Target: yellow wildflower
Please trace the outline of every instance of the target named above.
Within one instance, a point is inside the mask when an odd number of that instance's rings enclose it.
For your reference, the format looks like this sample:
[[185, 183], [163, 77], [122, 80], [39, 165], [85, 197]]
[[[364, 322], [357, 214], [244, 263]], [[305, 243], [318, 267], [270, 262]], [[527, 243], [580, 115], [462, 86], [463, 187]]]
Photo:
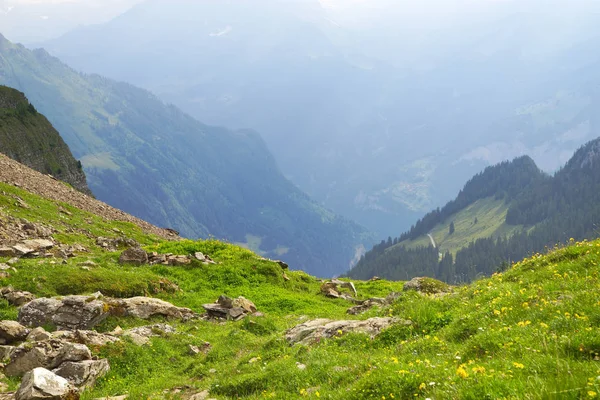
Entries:
[[522, 369], [524, 368], [524, 365], [520, 363], [516, 362], [513, 363], [513, 364], [515, 368]]
[[462, 378], [465, 379], [469, 376], [467, 372], [462, 365], [458, 367], [456, 371], [457, 375]]

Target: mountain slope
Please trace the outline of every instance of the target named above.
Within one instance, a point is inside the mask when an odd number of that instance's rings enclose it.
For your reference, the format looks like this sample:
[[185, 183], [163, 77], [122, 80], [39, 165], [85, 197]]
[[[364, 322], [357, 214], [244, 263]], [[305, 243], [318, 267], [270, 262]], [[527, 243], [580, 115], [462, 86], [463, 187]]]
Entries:
[[[375, 275], [397, 279], [404, 279], [420, 275], [434, 276], [450, 282], [469, 281], [481, 274], [488, 275], [514, 261], [549, 247], [572, 240], [592, 239], [597, 237], [600, 220], [600, 139], [596, 139], [582, 147], [563, 168], [551, 177], [541, 173], [530, 158], [523, 158], [488, 169], [470, 181], [456, 199], [441, 210], [436, 210], [417, 222], [410, 231], [393, 240], [383, 241], [367, 254], [348, 275], [354, 277], [366, 278]], [[433, 248], [430, 235], [437, 247]], [[477, 192], [481, 196], [469, 197]], [[508, 179], [494, 179], [494, 175], [499, 177]], [[486, 190], [472, 190], [478, 187]]]
[[58, 133], [44, 116], [38, 113], [23, 94], [13, 89], [0, 85], [0, 152], [40, 172], [53, 175], [57, 178], [70, 184], [77, 189], [87, 194], [91, 194], [86, 181], [86, 177], [79, 162], [73, 157], [70, 150]]
[[[257, 400], [263, 398], [286, 399], [476, 399], [495, 398], [596, 399], [600, 390], [598, 375], [599, 343], [598, 308], [600, 241], [575, 243], [566, 248], [521, 261], [507, 271], [462, 287], [444, 289], [451, 293], [429, 293], [403, 289], [403, 283], [386, 281], [354, 282], [358, 301], [389, 296], [384, 305], [376, 306], [357, 316], [346, 313], [356, 303], [319, 294], [322, 281], [297, 270], [283, 273], [279, 265], [240, 247], [216, 241], [164, 241], [131, 223], [106, 220], [102, 216], [33, 194], [10, 183], [0, 183], [0, 233], [7, 226], [15, 229], [16, 234], [7, 238], [0, 236], [0, 247], [24, 234], [31, 235], [31, 225], [50, 232], [54, 248], [47, 250], [54, 257], [10, 259], [0, 255], [0, 264], [10, 262], [12, 267], [1, 272], [0, 285], [4, 290], [27, 291], [49, 304], [81, 295], [72, 304], [97, 304], [99, 290], [101, 305], [111, 297], [121, 300], [133, 296], [148, 296], [146, 304], [159, 299], [202, 315], [222, 295], [251, 300], [260, 312], [239, 321], [156, 316], [150, 321], [117, 312], [88, 330], [55, 332], [50, 324], [36, 330], [37, 342], [10, 342], [20, 347], [19, 353], [45, 355], [27, 351], [40, 345], [59, 346], [70, 338], [78, 344], [70, 347], [67, 360], [75, 359], [88, 342], [90, 358], [107, 360], [111, 369], [80, 394], [82, 400], [128, 395], [128, 399], [180, 399], [205, 398]], [[119, 264], [119, 253], [97, 245], [96, 236], [136, 239], [147, 251], [168, 252], [188, 256], [198, 251], [211, 256], [219, 265], [205, 265], [195, 260], [186, 266], [138, 265]], [[332, 320], [327, 333], [293, 346], [294, 331], [321, 323]], [[4, 298], [0, 302], [0, 315], [4, 326], [19, 318], [19, 309]], [[355, 331], [350, 326], [367, 322], [389, 324], [386, 328], [370, 333]], [[0, 375], [3, 390], [14, 391], [22, 379]], [[81, 249], [64, 261], [55, 249], [66, 245]], [[149, 331], [146, 345], [141, 345], [140, 336], [121, 334], [135, 328], [142, 334]], [[70, 323], [82, 322], [76, 307], [67, 307]], [[64, 186], [46, 177], [36, 174], [50, 185]], [[22, 208], [14, 199], [19, 198], [32, 207]], [[27, 366], [39, 359], [29, 356]]]
[[283, 259], [293, 266], [324, 276], [342, 273], [355, 256], [356, 250], [368, 236], [364, 229], [322, 208], [282, 176], [275, 162], [257, 133], [250, 131], [233, 131], [203, 125], [173, 106], [167, 106], [147, 91], [98, 76], [79, 74], [42, 50], [31, 51], [0, 38], [0, 82], [15, 87], [24, 92], [53, 123], [77, 157], [81, 159], [92, 190], [99, 199], [155, 224], [174, 228], [189, 237], [205, 237], [209, 234], [235, 242], [251, 243], [266, 256]]
[[[555, 172], [579, 146], [597, 136], [600, 24], [597, 1], [579, 0], [573, 4], [562, 1], [503, 1], [377, 0], [346, 2], [347, 9], [358, 17], [346, 17], [318, 6], [317, 0], [265, 0], [250, 2], [243, 0], [148, 0], [109, 22], [96, 26], [82, 27], [42, 46], [82, 71], [99, 73], [145, 87], [201, 120], [225, 126], [258, 129], [286, 175], [303, 190], [338, 213], [347, 216], [386, 237], [409, 228], [411, 223], [435, 206], [450, 201], [468, 178], [487, 166], [528, 153], [545, 171]], [[368, 23], [357, 28], [348, 20]]]

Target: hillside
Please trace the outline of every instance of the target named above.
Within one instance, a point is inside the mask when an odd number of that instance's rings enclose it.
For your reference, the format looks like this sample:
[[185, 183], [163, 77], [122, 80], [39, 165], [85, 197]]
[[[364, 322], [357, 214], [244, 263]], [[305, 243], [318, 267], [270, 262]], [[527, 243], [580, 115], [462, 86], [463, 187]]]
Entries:
[[189, 238], [212, 236], [248, 246], [270, 258], [282, 259], [295, 267], [320, 276], [331, 276], [345, 272], [363, 244], [370, 244], [371, 236], [365, 229], [336, 215], [313, 201], [283, 176], [269, 151], [257, 133], [246, 130], [235, 131], [204, 125], [173, 106], [165, 104], [147, 91], [95, 75], [85, 75], [76, 72], [42, 50], [31, 51], [0, 37], [0, 82], [21, 90], [56, 127], [77, 158], [81, 160], [91, 189], [97, 198], [156, 225], [172, 228]]
[[[242, 248], [216, 241], [165, 241], [128, 222], [109, 220], [71, 205], [40, 197], [12, 184], [0, 183], [0, 219], [7, 235], [0, 238], [0, 288], [0, 334], [5, 362], [0, 384], [3, 399], [15, 399], [10, 392], [19, 389], [19, 399], [31, 399], [21, 381], [44, 383], [28, 370], [38, 365], [55, 372], [43, 372], [70, 391], [69, 383], [82, 388], [81, 399], [86, 400], [116, 396], [132, 399], [315, 399], [502, 398], [594, 399], [600, 392], [598, 306], [600, 242], [582, 242], [519, 262], [507, 271], [467, 286], [453, 288], [431, 281], [418, 281], [407, 284], [384, 281], [354, 282], [358, 299], [330, 298], [321, 294], [322, 282], [302, 272], [282, 270], [281, 266]], [[139, 243], [155, 260], [165, 253], [179, 255], [177, 264], [119, 263], [127, 244]], [[44, 254], [10, 258], [4, 248], [26, 239], [45, 246]], [[32, 171], [33, 175], [59, 188], [60, 184]], [[231, 299], [244, 307], [226, 306]], [[45, 314], [33, 313], [45, 304]], [[229, 320], [215, 318], [223, 311]]]
[[513, 261], [571, 239], [579, 240], [596, 238], [598, 233], [597, 225], [600, 220], [600, 210], [597, 205], [600, 200], [598, 181], [600, 175], [599, 156], [600, 139], [595, 139], [579, 149], [567, 164], [553, 176], [542, 174], [529, 157], [524, 157], [489, 168], [469, 181], [456, 199], [441, 209], [435, 210], [420, 220], [407, 232], [395, 239], [390, 238], [376, 246], [350, 271], [349, 276], [365, 279], [375, 275], [395, 279], [409, 279], [414, 276], [425, 275], [439, 278], [449, 282], [460, 282], [469, 281], [481, 275], [489, 275]]
[[[525, 154], [532, 156], [544, 171], [553, 172], [566, 162], [577, 148], [598, 135], [597, 123], [600, 40], [599, 6], [597, 0], [578, 0], [574, 4], [560, 0], [491, 1], [391, 0], [343, 1], [344, 7], [331, 6], [332, 0], [228, 0], [146, 0], [107, 23], [80, 27], [41, 46], [79, 71], [96, 73], [144, 87], [204, 122], [235, 128], [251, 128], [260, 132], [286, 177], [326, 207], [367, 227], [382, 237], [397, 235], [434, 207], [453, 199], [466, 180], [487, 166]], [[352, 17], [334, 9], [345, 8]]]
[[70, 184], [75, 188], [87, 194], [91, 194], [81, 164], [73, 156], [70, 150], [58, 133], [44, 116], [38, 113], [35, 108], [22, 93], [4, 86], [0, 86], [0, 152], [40, 172], [52, 175], [58, 179]]

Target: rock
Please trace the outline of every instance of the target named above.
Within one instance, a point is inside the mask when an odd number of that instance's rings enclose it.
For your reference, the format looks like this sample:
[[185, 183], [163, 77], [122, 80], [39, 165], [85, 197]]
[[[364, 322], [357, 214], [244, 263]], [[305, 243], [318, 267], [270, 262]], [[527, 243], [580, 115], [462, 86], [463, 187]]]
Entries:
[[207, 400], [210, 395], [209, 391], [207, 390], [205, 390], [201, 392], [193, 395], [188, 399], [190, 400]]
[[55, 374], [64, 378], [76, 387], [82, 389], [94, 386], [97, 380], [109, 372], [110, 368], [108, 360], [104, 359], [98, 360], [86, 360], [78, 362], [64, 362], [57, 369], [53, 370]]
[[296, 365], [298, 369], [302, 371], [306, 369], [306, 365], [304, 364], [302, 364], [298, 362], [296, 362]]
[[241, 296], [231, 302], [234, 308], [237, 307], [241, 308], [248, 313], [253, 313], [257, 311], [257, 308], [254, 303]]
[[30, 240], [26, 240], [22, 242], [23, 245], [34, 250], [35, 251], [51, 249], [53, 246], [54, 248], [54, 242], [51, 241], [46, 239], [32, 239]]
[[156, 325], [145, 326], [134, 328], [124, 331], [122, 335], [125, 337], [129, 337], [132, 341], [132, 342], [138, 346], [143, 346], [149, 344], [151, 337], [157, 337], [176, 333], [176, 329], [171, 326], [166, 324], [154, 324]]
[[53, 316], [62, 305], [62, 301], [50, 298], [42, 298], [33, 300], [22, 307], [19, 312], [18, 317], [18, 321], [25, 326], [36, 327], [48, 325], [53, 323], [52, 318]]
[[10, 265], [13, 266], [18, 263], [19, 263], [20, 259], [16, 257], [14, 257], [10, 259], [6, 263]]
[[286, 270], [289, 269], [289, 265], [283, 261], [279, 260], [275, 260], [274, 262], [278, 264], [281, 268]]
[[405, 291], [415, 291], [426, 294], [434, 294], [447, 293], [451, 291], [451, 287], [447, 284], [438, 280], [432, 278], [424, 277], [417, 277], [404, 284], [403, 289]]
[[17, 244], [13, 246], [12, 247], [12, 248], [15, 252], [16, 255], [21, 256], [21, 257], [26, 256], [34, 252], [34, 249], [31, 248], [22, 244]]
[[24, 341], [29, 333], [29, 330], [16, 321], [6, 321], [0, 321], [0, 344], [2, 345], [11, 344], [20, 341]]
[[328, 338], [345, 333], [363, 333], [373, 337], [377, 336], [380, 332], [393, 324], [400, 324], [411, 325], [412, 321], [399, 320], [392, 318], [372, 318], [364, 321], [350, 320], [342, 320], [338, 321], [326, 319], [319, 319], [306, 322], [295, 327], [287, 331], [285, 335], [286, 340], [292, 345], [297, 343], [306, 344], [312, 344], [320, 341], [321, 339]]
[[0, 345], [0, 362], [8, 361], [16, 349], [16, 347], [12, 346], [10, 346]]
[[124, 251], [119, 258], [119, 264], [127, 264], [140, 266], [143, 265], [148, 264], [148, 256], [145, 250], [139, 247], [130, 247]]
[[110, 299], [108, 303], [112, 315], [130, 316], [142, 319], [148, 319], [155, 316], [160, 316], [187, 321], [198, 316], [195, 312], [187, 308], [178, 307], [165, 301], [159, 299], [144, 297], [134, 297], [127, 299]]
[[37, 342], [51, 339], [52, 337], [51, 333], [46, 332], [44, 328], [40, 327], [37, 327], [32, 330], [31, 331], [27, 337], [26, 340], [30, 342]]
[[9, 247], [0, 247], [0, 257], [12, 257], [16, 255], [16, 253], [14, 249]]
[[346, 288], [352, 290], [355, 297], [357, 294], [356, 288], [352, 282], [347, 282], [334, 279], [333, 280], [326, 282], [322, 284], [320, 289], [321, 293], [328, 297], [335, 298], [344, 298], [352, 301], [351, 297], [341, 292], [341, 288]]
[[26, 304], [35, 299], [35, 297], [32, 293], [23, 291], [15, 291], [11, 286], [0, 289], [0, 295], [7, 300], [9, 304], [14, 305], [12, 306], [20, 307]]
[[256, 306], [250, 301], [241, 296], [236, 299], [232, 299], [224, 295], [221, 295], [216, 303], [203, 305], [207, 313], [208, 318], [227, 319], [231, 319], [235, 321], [239, 320], [247, 315], [255, 313], [257, 310]]
[[80, 263], [77, 265], [84, 267], [96, 267], [97, 265], [94, 261], [90, 260], [86, 260], [86, 261]]
[[41, 298], [32, 301], [20, 309], [18, 319], [23, 325], [35, 327], [53, 324], [60, 330], [65, 330], [90, 329], [105, 319], [108, 315], [108, 311], [100, 293], [96, 293], [90, 296], [75, 295], [62, 298], [62, 300], [46, 298]]
[[10, 357], [10, 361], [5, 368], [5, 372], [7, 376], [21, 376], [32, 369], [40, 367], [51, 369], [59, 367], [62, 363], [70, 361], [80, 361], [89, 360], [92, 358], [90, 350], [85, 345], [63, 341], [63, 340], [52, 339], [43, 342], [29, 343], [21, 345], [14, 350]]
[[15, 400], [79, 400], [79, 395], [76, 389], [65, 379], [44, 368], [36, 368], [31, 371], [27, 372], [23, 378], [21, 385], [15, 395]]
[[369, 281], [373, 282], [374, 281], [380, 281], [381, 279], [381, 278], [377, 276], [373, 276]]
[[356, 315], [361, 314], [365, 312], [375, 306], [379, 306], [389, 304], [387, 299], [379, 298], [372, 298], [362, 302], [362, 303], [347, 310], [347, 313], [351, 315]]

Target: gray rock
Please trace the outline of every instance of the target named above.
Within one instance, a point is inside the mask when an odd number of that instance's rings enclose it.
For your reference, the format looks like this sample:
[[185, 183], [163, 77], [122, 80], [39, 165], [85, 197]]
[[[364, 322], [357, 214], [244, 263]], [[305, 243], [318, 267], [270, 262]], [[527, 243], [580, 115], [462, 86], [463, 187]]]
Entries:
[[0, 345], [0, 362], [8, 361], [16, 349], [16, 347], [12, 346], [10, 346]]
[[319, 319], [306, 322], [295, 327], [287, 331], [285, 335], [286, 340], [292, 345], [297, 343], [306, 344], [311, 344], [316, 343], [323, 339], [347, 333], [363, 333], [373, 337], [377, 336], [380, 332], [394, 324], [412, 325], [412, 321], [401, 320], [390, 318], [372, 318], [364, 321], [352, 320], [341, 320], [337, 321], [328, 319]]
[[139, 346], [143, 346], [150, 343], [150, 338], [155, 337], [163, 336], [176, 333], [176, 329], [169, 325], [165, 324], [154, 324], [156, 325], [144, 326], [130, 329], [123, 332], [122, 335], [131, 339], [133, 343]]
[[23, 344], [16, 348], [12, 353], [9, 361], [5, 368], [6, 375], [11, 376], [21, 376], [35, 368], [41, 367], [51, 369], [59, 367], [62, 363], [70, 361], [81, 361], [88, 360], [92, 358], [90, 350], [85, 345], [67, 342], [60, 340], [53, 339], [41, 342]]
[[19, 311], [18, 320], [22, 325], [33, 327], [48, 325], [53, 323], [52, 318], [57, 311], [63, 304], [60, 300], [49, 298], [40, 298], [32, 301], [23, 306]]
[[51, 339], [52, 335], [45, 330], [45, 329], [41, 327], [37, 327], [32, 330], [31, 331], [27, 337], [26, 340], [30, 342], [37, 342]]
[[15, 254], [22, 257], [28, 255], [32, 253], [34, 253], [35, 250], [23, 244], [17, 244], [13, 246], [12, 247], [12, 248], [15, 252]]
[[53, 246], [54, 248], [54, 242], [51, 241], [47, 239], [29, 239], [31, 240], [26, 240], [21, 243], [26, 247], [33, 249], [35, 251], [51, 249]]
[[78, 362], [66, 362], [61, 364], [60, 367], [53, 371], [56, 375], [60, 376], [68, 380], [71, 384], [80, 389], [88, 388], [94, 386], [97, 380], [105, 375], [109, 372], [110, 368], [108, 360], [104, 359], [99, 360], [86, 360]]
[[36, 368], [31, 371], [27, 372], [23, 378], [21, 385], [15, 395], [15, 400], [79, 400], [79, 395], [76, 389], [65, 379], [44, 368]]
[[115, 315], [129, 316], [144, 319], [148, 319], [155, 316], [161, 316], [186, 321], [197, 317], [197, 314], [188, 308], [177, 307], [172, 304], [162, 300], [154, 298], [142, 297], [134, 297], [127, 299], [111, 299], [108, 304], [112, 314]]
[[18, 320], [23, 324], [27, 326], [36, 327], [52, 324], [60, 330], [90, 329], [105, 319], [108, 315], [108, 311], [100, 293], [89, 296], [67, 296], [61, 299], [42, 298], [34, 300], [23, 306], [19, 312]]
[[432, 278], [424, 277], [417, 277], [404, 284], [403, 289], [405, 291], [416, 291], [421, 293], [430, 294], [436, 294], [447, 293], [451, 291], [451, 287], [447, 284], [441, 281]]
[[120, 255], [119, 260], [119, 264], [127, 264], [140, 266], [143, 265], [148, 264], [148, 256], [145, 250], [139, 247], [132, 247], [127, 249]]
[[29, 333], [29, 330], [16, 321], [11, 321], [5, 320], [0, 322], [0, 344], [4, 345], [7, 344], [12, 344], [19, 341], [24, 341]]

